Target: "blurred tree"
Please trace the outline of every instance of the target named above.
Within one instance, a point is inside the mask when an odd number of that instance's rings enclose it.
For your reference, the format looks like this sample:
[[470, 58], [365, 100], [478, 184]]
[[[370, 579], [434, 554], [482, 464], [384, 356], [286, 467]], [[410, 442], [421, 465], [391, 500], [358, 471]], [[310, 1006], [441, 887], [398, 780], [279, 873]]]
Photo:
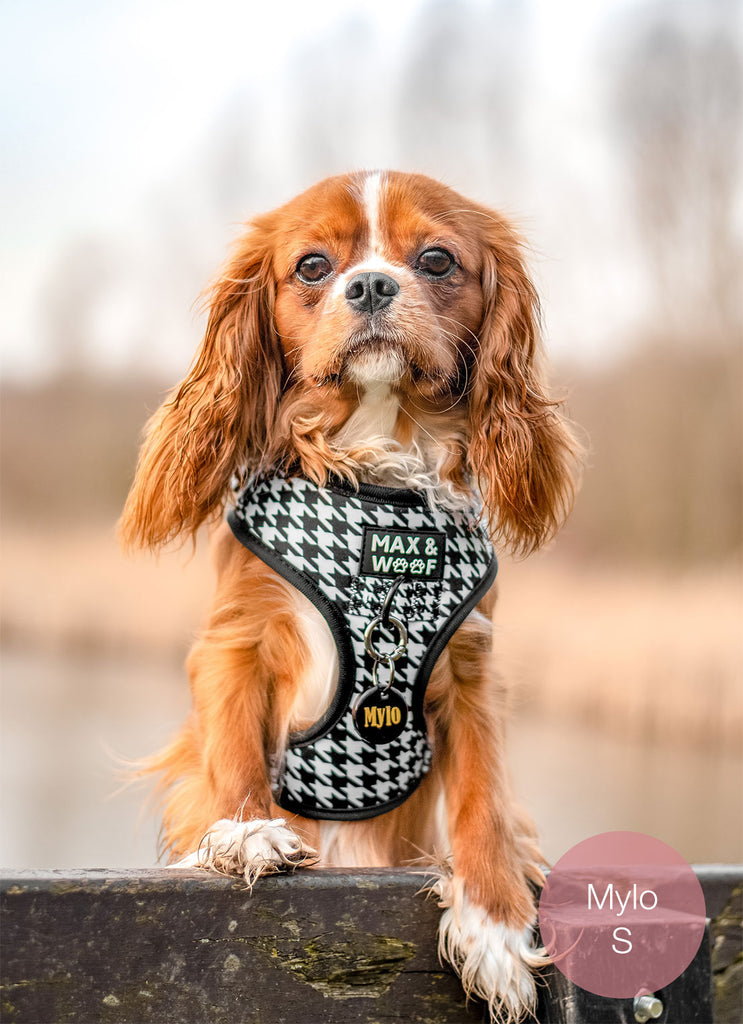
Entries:
[[216, 220], [220, 223], [226, 222], [233, 223], [236, 218], [246, 217], [262, 208], [271, 172], [271, 160], [267, 160], [264, 150], [267, 130], [261, 105], [252, 90], [245, 90], [231, 97], [222, 110], [210, 133], [210, 138], [204, 148], [204, 164], [202, 173]]
[[655, 290], [654, 316], [680, 340], [695, 344], [729, 344], [739, 339], [743, 321], [743, 241], [741, 237], [741, 143], [743, 128], [743, 87], [738, 4], [720, 0], [690, 4], [664, 3], [651, 9], [649, 17], [633, 16], [617, 58], [615, 88], [616, 125], [629, 173], [639, 239], [645, 251]]
[[102, 293], [110, 283], [115, 273], [117, 260], [114, 245], [99, 237], [73, 241], [60, 251], [50, 269], [40, 296], [40, 300], [48, 358], [47, 371], [62, 376], [77, 376], [87, 373], [95, 363], [100, 341], [97, 335], [96, 322], [100, 307]]
[[712, 1], [701, 4], [661, 3], [642, 16], [633, 11], [614, 53], [613, 108], [620, 152], [628, 172], [636, 235], [647, 264], [650, 305], [647, 319], [636, 335], [634, 353], [610, 371], [575, 378], [573, 413], [591, 435], [591, 464], [572, 524], [575, 538], [593, 554], [605, 558], [681, 565], [739, 557], [741, 552], [742, 480], [741, 364], [743, 247], [740, 230], [742, 98], [740, 41], [732, 3]]
[[372, 22], [360, 11], [352, 11], [327, 35], [308, 40], [291, 61], [283, 102], [289, 128], [288, 141], [289, 159], [301, 168], [306, 186], [325, 176], [367, 166], [377, 167], [386, 153], [386, 129], [391, 107], [390, 63]]
[[522, 131], [530, 48], [527, 6], [517, 0], [503, 0], [483, 6], [467, 0], [432, 0], [422, 6], [411, 27], [400, 79], [399, 96], [395, 105], [400, 146], [406, 164], [456, 182], [466, 160], [468, 180], [476, 180], [483, 194], [504, 203], [514, 193], [514, 183], [526, 170]]

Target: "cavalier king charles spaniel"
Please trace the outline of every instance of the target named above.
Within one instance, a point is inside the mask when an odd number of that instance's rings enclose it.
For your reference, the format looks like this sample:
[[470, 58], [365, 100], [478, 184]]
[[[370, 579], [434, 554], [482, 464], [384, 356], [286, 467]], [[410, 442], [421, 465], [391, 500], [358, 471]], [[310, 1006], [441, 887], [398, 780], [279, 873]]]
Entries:
[[539, 307], [517, 234], [504, 217], [419, 174], [361, 171], [323, 180], [285, 205], [252, 221], [210, 291], [207, 330], [190, 372], [151, 419], [121, 525], [125, 545], [155, 548], [229, 514], [213, 534], [218, 589], [207, 622], [188, 659], [194, 710], [177, 738], [147, 765], [159, 774], [164, 807], [163, 837], [171, 862], [232, 873], [252, 884], [260, 875], [316, 865], [352, 867], [408, 864], [424, 855], [437, 866], [433, 887], [443, 908], [438, 949], [460, 974], [466, 991], [487, 1001], [494, 1019], [517, 1021], [535, 1005], [534, 969], [544, 961], [533, 945], [535, 894], [544, 878], [533, 824], [513, 801], [504, 764], [505, 689], [493, 672], [491, 620], [495, 601], [493, 545], [524, 555], [546, 542], [561, 525], [573, 497], [577, 447], [543, 379], [538, 333]]

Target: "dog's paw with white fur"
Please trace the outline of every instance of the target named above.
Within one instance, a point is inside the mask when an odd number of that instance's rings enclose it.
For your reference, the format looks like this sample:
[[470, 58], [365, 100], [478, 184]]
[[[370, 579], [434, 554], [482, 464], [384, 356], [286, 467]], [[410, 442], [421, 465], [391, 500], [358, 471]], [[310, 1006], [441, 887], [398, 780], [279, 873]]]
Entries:
[[223, 819], [215, 823], [205, 835], [197, 850], [172, 866], [179, 868], [200, 867], [243, 878], [250, 887], [260, 876], [283, 871], [292, 871], [298, 867], [314, 863], [317, 858], [315, 851], [304, 844], [300, 837], [286, 825], [285, 818], [255, 819], [244, 821]]
[[492, 1021], [498, 1024], [514, 1024], [533, 1014], [536, 1002], [536, 990], [533, 970], [545, 965], [547, 958], [533, 947], [531, 927], [520, 929], [509, 927], [492, 919], [485, 909], [469, 899], [461, 879], [441, 874], [430, 888], [439, 898], [439, 905], [444, 909], [439, 928], [439, 956], [450, 963], [460, 977], [467, 996], [477, 996], [488, 1004]]

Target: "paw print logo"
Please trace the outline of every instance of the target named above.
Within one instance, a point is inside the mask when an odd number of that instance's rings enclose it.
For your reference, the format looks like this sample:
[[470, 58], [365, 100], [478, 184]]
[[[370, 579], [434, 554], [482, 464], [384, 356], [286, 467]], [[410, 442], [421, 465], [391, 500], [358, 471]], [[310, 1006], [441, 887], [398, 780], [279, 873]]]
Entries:
[[415, 559], [410, 563], [409, 568], [410, 572], [414, 574], [421, 574], [424, 570], [425, 566], [423, 560], [419, 559]]
[[406, 559], [398, 558], [393, 563], [392, 568], [395, 573], [402, 573], [407, 572], [408, 564]]

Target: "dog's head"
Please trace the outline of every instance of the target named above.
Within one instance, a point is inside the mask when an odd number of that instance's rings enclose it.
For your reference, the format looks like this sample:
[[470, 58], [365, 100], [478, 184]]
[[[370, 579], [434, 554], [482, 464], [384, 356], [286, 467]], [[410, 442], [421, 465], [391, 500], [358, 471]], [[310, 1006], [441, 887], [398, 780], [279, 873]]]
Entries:
[[404, 395], [411, 390], [428, 397], [455, 392], [473, 352], [473, 340], [483, 318], [482, 229], [475, 207], [466, 208], [447, 188], [419, 176], [380, 173], [325, 181], [270, 217], [275, 230], [271, 245], [276, 286], [275, 320], [280, 338], [296, 342], [284, 348], [288, 366], [301, 378], [315, 384], [331, 384], [340, 389], [387, 383]]
[[363, 397], [376, 390], [395, 397], [398, 414], [392, 432], [401, 445], [425, 437], [443, 446], [437, 470], [459, 488], [477, 482], [493, 532], [517, 551], [537, 547], [558, 528], [572, 498], [572, 438], [544, 387], [538, 362], [538, 300], [524, 266], [520, 240], [504, 218], [426, 177], [394, 172], [363, 172], [326, 179], [275, 211], [255, 218], [210, 291], [208, 328], [190, 374], [152, 419], [122, 524], [125, 540], [156, 546], [184, 531], [191, 532], [221, 508], [233, 474], [258, 470], [302, 471], [322, 483], [330, 472], [354, 478], [360, 459], [348, 426]]

